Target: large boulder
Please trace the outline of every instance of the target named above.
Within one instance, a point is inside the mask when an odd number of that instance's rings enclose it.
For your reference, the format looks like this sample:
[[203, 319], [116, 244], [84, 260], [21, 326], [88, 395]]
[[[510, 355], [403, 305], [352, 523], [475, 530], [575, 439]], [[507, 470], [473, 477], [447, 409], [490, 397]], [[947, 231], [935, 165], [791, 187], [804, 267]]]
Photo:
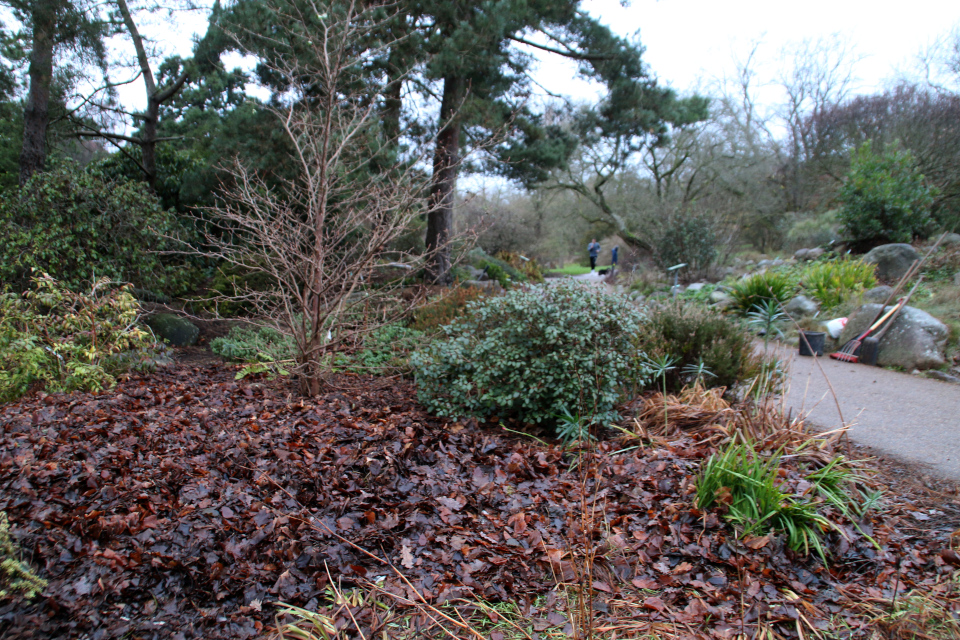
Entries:
[[153, 331], [156, 336], [171, 345], [176, 347], [194, 345], [199, 335], [199, 328], [189, 321], [173, 314], [157, 314], [148, 317], [144, 322]]
[[889, 299], [890, 295], [893, 291], [893, 287], [886, 285], [880, 285], [864, 292], [863, 297], [864, 302], [883, 304]]
[[813, 316], [818, 312], [819, 306], [817, 302], [803, 295], [798, 295], [785, 305], [784, 310], [793, 318], [799, 318]]
[[863, 257], [863, 262], [876, 264], [876, 275], [880, 280], [889, 281], [899, 280], [907, 271], [915, 260], [919, 260], [921, 256], [911, 245], [903, 243], [881, 245], [874, 248]]
[[960, 246], [960, 234], [956, 233], [947, 233], [944, 237], [941, 244], [945, 247], [951, 247]]
[[[949, 331], [947, 326], [926, 312], [906, 305], [890, 329], [881, 339], [878, 358], [878, 364], [882, 366], [897, 366], [910, 371], [916, 369], [920, 370], [938, 368], [945, 364], [945, 349]], [[850, 317], [840, 336], [839, 343], [844, 344], [863, 333], [881, 310], [881, 304], [865, 304]]]

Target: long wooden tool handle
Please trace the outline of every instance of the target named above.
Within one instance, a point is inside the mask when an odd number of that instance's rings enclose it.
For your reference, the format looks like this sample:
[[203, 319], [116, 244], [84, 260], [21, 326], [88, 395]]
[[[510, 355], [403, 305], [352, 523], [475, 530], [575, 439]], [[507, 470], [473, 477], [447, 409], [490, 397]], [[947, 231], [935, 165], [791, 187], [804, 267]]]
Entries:
[[900, 301], [903, 303], [899, 305], [895, 313], [891, 316], [890, 320], [874, 337], [879, 341], [893, 325], [902, 310], [907, 304], [910, 298], [919, 286], [923, 279], [922, 275], [908, 294]]

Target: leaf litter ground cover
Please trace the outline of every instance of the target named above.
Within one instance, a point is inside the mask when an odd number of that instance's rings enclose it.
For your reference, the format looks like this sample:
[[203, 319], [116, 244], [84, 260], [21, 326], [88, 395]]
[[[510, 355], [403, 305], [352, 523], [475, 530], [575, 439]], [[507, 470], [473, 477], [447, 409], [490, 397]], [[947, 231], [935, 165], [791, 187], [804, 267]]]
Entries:
[[[336, 381], [342, 388], [308, 401], [273, 381], [235, 381], [230, 367], [184, 367], [124, 381], [108, 393], [39, 396], [0, 406], [0, 510], [6, 511], [25, 557], [50, 584], [34, 602], [0, 602], [0, 638], [247, 638], [266, 636], [274, 625], [277, 600], [311, 609], [327, 607], [332, 579], [341, 591], [355, 585], [389, 594], [395, 603], [513, 602], [529, 624], [529, 637], [570, 630], [573, 613], [565, 609], [558, 583], [583, 582], [587, 556], [595, 559], [587, 588], [598, 629], [647, 626], [683, 636], [729, 638], [767, 628], [785, 639], [841, 627], [849, 637], [869, 637], [871, 621], [854, 607], [857, 601], [883, 602], [915, 588], [944, 589], [951, 579], [947, 539], [955, 521], [931, 528], [915, 506], [889, 504], [882, 514], [862, 520], [859, 528], [880, 545], [879, 551], [852, 525], [837, 520], [848, 536], [827, 535], [833, 554], [829, 567], [790, 552], [776, 535], [739, 540], [715, 509], [702, 513], [693, 508], [696, 473], [716, 442], [693, 434], [659, 446], [623, 449], [621, 442], [601, 442], [593, 452], [570, 452], [506, 433], [493, 424], [431, 418], [417, 405], [411, 385], [387, 379], [344, 377]], [[387, 631], [374, 608], [341, 609], [332, 622], [345, 629], [361, 626], [367, 637]]]

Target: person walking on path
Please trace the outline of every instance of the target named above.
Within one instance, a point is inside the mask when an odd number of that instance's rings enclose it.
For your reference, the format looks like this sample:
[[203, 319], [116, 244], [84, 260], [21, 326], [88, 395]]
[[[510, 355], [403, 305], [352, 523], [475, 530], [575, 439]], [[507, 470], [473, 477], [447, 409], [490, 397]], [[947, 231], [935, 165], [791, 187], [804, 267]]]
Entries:
[[611, 271], [615, 271], [616, 267], [618, 263], [618, 246], [614, 246], [611, 250]]
[[595, 270], [596, 266], [596, 262], [598, 257], [601, 250], [601, 246], [594, 237], [588, 247], [587, 246], [590, 260], [591, 272]]

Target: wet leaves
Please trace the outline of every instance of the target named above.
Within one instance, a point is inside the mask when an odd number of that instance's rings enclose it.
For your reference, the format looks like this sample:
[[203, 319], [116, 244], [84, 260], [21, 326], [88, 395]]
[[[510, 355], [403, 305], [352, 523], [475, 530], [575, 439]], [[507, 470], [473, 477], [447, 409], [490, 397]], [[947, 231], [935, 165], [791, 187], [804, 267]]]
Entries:
[[813, 621], [844, 614], [847, 597], [887, 597], [898, 579], [920, 585], [952, 567], [941, 540], [916, 534], [914, 510], [894, 508], [881, 519], [859, 523], [882, 547], [877, 551], [853, 526], [831, 537], [836, 557], [830, 569], [786, 551], [782, 541], [768, 534], [740, 541], [715, 513], [692, 508], [698, 464], [709, 454], [710, 443], [692, 440], [618, 453], [612, 443], [601, 443], [596, 454], [575, 455], [495, 431], [494, 426], [430, 418], [414, 401], [414, 390], [407, 384], [349, 378], [350, 387], [306, 402], [263, 382], [235, 381], [230, 369], [183, 369], [126, 381], [109, 393], [43, 396], [0, 407], [0, 508], [8, 513], [16, 538], [50, 586], [34, 603], [0, 603], [0, 635], [6, 638], [110, 637], [165, 638], [252, 638], [272, 624], [276, 600], [310, 608], [323, 604], [331, 577], [346, 587], [374, 582], [399, 597], [436, 603], [474, 598], [518, 601], [529, 618], [557, 628], [571, 624], [548, 596], [559, 582], [586, 581], [584, 560], [592, 547], [597, 553], [590, 582], [596, 616], [612, 616], [607, 601], [636, 601], [638, 619], [681, 622], [716, 637], [767, 620], [780, 620], [783, 637], [794, 637], [799, 612]]

